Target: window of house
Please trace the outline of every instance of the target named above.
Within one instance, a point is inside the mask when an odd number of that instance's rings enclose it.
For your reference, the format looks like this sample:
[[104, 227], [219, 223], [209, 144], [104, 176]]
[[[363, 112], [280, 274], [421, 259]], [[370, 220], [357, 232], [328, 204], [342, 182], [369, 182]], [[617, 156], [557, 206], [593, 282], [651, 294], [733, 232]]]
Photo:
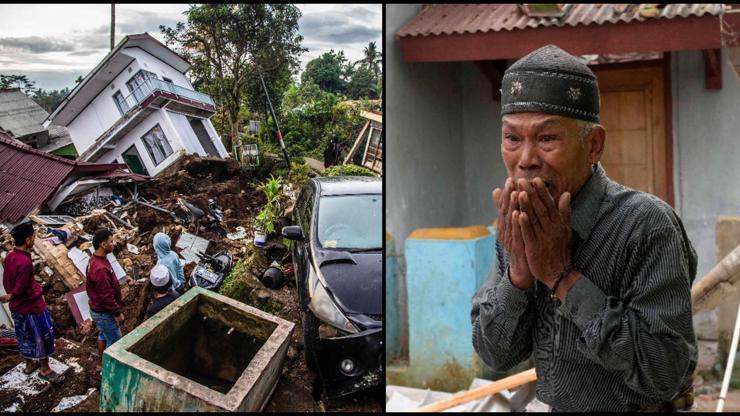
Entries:
[[163, 81], [170, 83], [172, 83], [174, 82], [170, 79], [166, 77], [162, 77]]
[[129, 109], [129, 107], [122, 94], [120, 90], [119, 89], [113, 96], [114, 101], [121, 115], [124, 115]]
[[151, 89], [145, 86], [147, 80], [152, 79], [156, 80], [157, 76], [153, 73], [142, 69], [132, 76], [126, 84], [129, 90], [129, 92], [133, 93], [136, 100], [140, 102], [144, 97], [148, 96]]
[[173, 149], [165, 136], [163, 131], [159, 124], [158, 124], [142, 137], [142, 140], [155, 165], [159, 165], [166, 158], [173, 153]]

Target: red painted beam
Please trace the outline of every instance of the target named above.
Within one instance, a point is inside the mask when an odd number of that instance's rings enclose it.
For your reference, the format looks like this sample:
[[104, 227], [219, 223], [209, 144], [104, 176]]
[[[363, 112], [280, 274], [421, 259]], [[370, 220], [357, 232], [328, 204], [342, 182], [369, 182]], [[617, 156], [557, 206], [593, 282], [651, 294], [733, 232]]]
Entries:
[[705, 89], [712, 90], [722, 90], [722, 72], [721, 53], [721, 49], [717, 48], [717, 49], [702, 50], [705, 66]]
[[475, 63], [478, 68], [486, 77], [491, 84], [492, 88], [492, 97], [494, 101], [501, 101], [501, 91], [500, 91], [502, 80], [506, 67], [506, 62], [502, 60], [499, 61], [476, 61]]
[[[545, 27], [533, 29], [492, 32], [482, 32], [446, 35], [418, 36], [407, 36], [399, 39], [400, 46], [405, 62], [481, 61], [503, 59], [517, 59], [539, 47], [553, 43], [574, 55], [637, 52], [715, 49], [721, 47], [719, 20], [717, 16], [705, 15], [706, 16], [678, 17], [671, 19], [650, 19], [644, 22], [612, 23], [557, 27]], [[740, 27], [740, 13], [727, 13], [724, 18], [732, 27]]]

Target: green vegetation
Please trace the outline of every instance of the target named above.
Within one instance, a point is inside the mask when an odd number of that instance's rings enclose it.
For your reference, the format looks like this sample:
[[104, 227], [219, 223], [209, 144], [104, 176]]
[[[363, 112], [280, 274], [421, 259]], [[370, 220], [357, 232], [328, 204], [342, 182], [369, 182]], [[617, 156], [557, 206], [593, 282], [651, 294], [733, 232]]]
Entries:
[[244, 107], [260, 114], [266, 118], [269, 111], [260, 78], [261, 73], [274, 106], [279, 107], [283, 93], [291, 83], [291, 76], [299, 69], [299, 55], [308, 50], [301, 45], [303, 38], [298, 32], [298, 22], [302, 12], [292, 4], [267, 4], [248, 3], [244, 4], [212, 4], [192, 5], [186, 13], [187, 23], [178, 22], [174, 28], [160, 27], [168, 45], [177, 47], [177, 52], [192, 63], [190, 74], [195, 88], [210, 95], [217, 103], [219, 124], [228, 126], [228, 130], [221, 130], [227, 149], [231, 149], [230, 137], [239, 137], [244, 120]]
[[376, 176], [374, 172], [364, 167], [351, 164], [345, 165], [336, 165], [324, 170], [323, 175], [331, 177], [334, 176]]
[[282, 182], [282, 177], [272, 177], [260, 185], [258, 189], [262, 190], [266, 197], [266, 203], [262, 210], [255, 218], [255, 226], [269, 234], [275, 231], [274, 223], [279, 219], [282, 214], [282, 210], [280, 200], [282, 196], [282, 192], [281, 188]]

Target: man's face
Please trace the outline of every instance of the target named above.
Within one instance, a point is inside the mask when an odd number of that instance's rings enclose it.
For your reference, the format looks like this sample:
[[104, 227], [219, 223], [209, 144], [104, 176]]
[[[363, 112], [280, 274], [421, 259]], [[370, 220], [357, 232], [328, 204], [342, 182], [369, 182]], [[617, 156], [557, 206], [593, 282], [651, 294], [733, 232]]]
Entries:
[[111, 253], [113, 250], [115, 244], [113, 236], [109, 236], [107, 239], [100, 243], [100, 247], [107, 253]]
[[34, 245], [35, 241], [36, 230], [35, 232], [34, 230], [33, 234], [26, 239], [26, 245], [27, 247], [31, 247]]
[[556, 202], [564, 192], [570, 192], [572, 196], [584, 185], [591, 173], [591, 165], [597, 161], [589, 153], [590, 146], [588, 140], [582, 145], [579, 139], [580, 128], [576, 120], [560, 116], [540, 113], [517, 113], [504, 115], [502, 119], [502, 136], [501, 153], [509, 175], [515, 182], [522, 177], [530, 181], [539, 176], [545, 183]]

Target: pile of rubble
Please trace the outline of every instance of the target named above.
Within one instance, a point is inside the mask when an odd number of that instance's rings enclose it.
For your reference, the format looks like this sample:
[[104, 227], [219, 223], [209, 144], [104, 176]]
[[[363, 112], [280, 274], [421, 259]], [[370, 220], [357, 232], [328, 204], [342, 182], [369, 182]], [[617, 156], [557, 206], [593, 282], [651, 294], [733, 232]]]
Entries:
[[[259, 274], [256, 268], [268, 266], [277, 259], [282, 269], [290, 269], [290, 259], [286, 248], [278, 241], [273, 241], [268, 249], [254, 249], [252, 220], [262, 208], [266, 198], [257, 187], [262, 178], [249, 171], [240, 168], [237, 162], [227, 159], [186, 156], [166, 171], [142, 185], [112, 185], [110, 189], [92, 191], [93, 195], [63, 204], [54, 215], [33, 215], [29, 218], [36, 223], [37, 236], [32, 253], [36, 279], [44, 288], [44, 297], [53, 318], [57, 339], [77, 346], [76, 359], [96, 357], [95, 331], [91, 331], [83, 318], [86, 301], [78, 300], [75, 294], [84, 293], [84, 266], [91, 253], [92, 234], [99, 228], [108, 228], [113, 232], [116, 243], [112, 256], [122, 290], [125, 320], [121, 327], [124, 336], [142, 323], [150, 300], [148, 276], [157, 259], [153, 246], [153, 236], [161, 231], [170, 236], [174, 251], [183, 258], [185, 277], [189, 277], [196, 266], [191, 248], [180, 244], [183, 240], [205, 242], [204, 255], [227, 251], [237, 263], [240, 259], [255, 276]], [[223, 210], [221, 225], [226, 235], [202, 228], [199, 223], [179, 221], [174, 212], [179, 197], [207, 213], [210, 199]], [[287, 287], [274, 291], [260, 290], [259, 283], [250, 297], [265, 305], [273, 305], [280, 310], [292, 294]], [[82, 395], [97, 384], [90, 377], [93, 371], [85, 366], [85, 374], [81, 374], [73, 389], [64, 388], [65, 394]], [[4, 258], [14, 246], [8, 230], [0, 230], [0, 257]], [[6, 372], [16, 362], [14, 357], [5, 363], [0, 362], [0, 373]], [[82, 214], [73, 218], [55, 214]], [[6, 401], [0, 396], [0, 405]]]

